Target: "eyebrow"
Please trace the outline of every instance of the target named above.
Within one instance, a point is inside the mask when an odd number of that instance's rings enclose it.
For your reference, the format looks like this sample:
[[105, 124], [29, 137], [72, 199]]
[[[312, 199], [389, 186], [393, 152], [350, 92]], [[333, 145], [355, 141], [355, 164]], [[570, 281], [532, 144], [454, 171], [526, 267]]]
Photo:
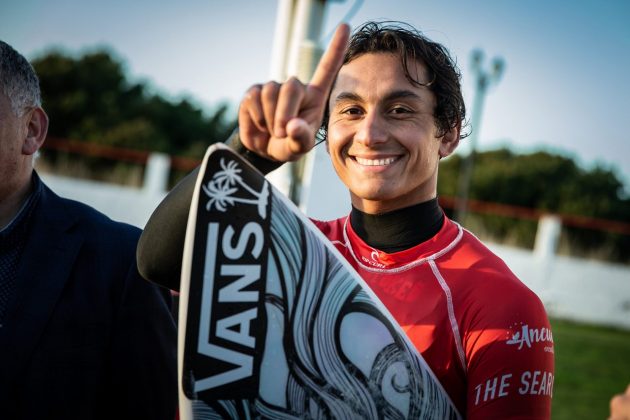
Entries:
[[[400, 99], [410, 99], [423, 101], [422, 97], [411, 91], [402, 89], [404, 90], [396, 90], [388, 93], [383, 99], [384, 102]], [[359, 95], [355, 93], [351, 92], [342, 92], [335, 97], [335, 103], [346, 101], [353, 101], [362, 102], [363, 98]]]

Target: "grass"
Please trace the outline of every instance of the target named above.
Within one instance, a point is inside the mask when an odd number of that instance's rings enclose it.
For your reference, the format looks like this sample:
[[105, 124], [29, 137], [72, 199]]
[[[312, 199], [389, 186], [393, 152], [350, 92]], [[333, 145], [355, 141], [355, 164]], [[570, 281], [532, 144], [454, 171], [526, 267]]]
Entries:
[[609, 401], [613, 395], [624, 391], [630, 382], [630, 331], [580, 324], [559, 320], [551, 320], [555, 349], [555, 374], [552, 413], [552, 419], [606, 419], [609, 414]]

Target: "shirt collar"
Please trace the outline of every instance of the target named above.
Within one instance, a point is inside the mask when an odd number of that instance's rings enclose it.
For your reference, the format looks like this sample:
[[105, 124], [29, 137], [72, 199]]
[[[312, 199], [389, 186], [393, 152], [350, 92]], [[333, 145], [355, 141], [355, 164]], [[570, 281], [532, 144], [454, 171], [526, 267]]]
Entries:
[[27, 224], [33, 209], [39, 200], [43, 187], [40, 179], [36, 172], [33, 172], [33, 175], [31, 179], [32, 186], [31, 193], [18, 212], [15, 216], [4, 228], [0, 229], [0, 239], [4, 239], [8, 237], [21, 226], [29, 225]]

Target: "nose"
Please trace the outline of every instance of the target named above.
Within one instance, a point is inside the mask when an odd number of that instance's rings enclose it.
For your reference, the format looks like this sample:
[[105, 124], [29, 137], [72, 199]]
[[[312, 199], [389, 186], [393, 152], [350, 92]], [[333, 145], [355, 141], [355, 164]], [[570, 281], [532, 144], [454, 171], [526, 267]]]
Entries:
[[386, 142], [388, 136], [387, 132], [386, 123], [382, 117], [377, 113], [368, 113], [362, 120], [355, 135], [355, 141], [356, 141], [365, 146], [373, 146], [377, 144]]

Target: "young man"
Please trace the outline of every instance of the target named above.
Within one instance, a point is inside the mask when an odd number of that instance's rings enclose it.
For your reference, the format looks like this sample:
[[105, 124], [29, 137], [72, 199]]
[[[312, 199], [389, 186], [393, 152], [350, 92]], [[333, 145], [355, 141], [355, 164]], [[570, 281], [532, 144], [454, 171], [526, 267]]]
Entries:
[[90, 207], [58, 196], [41, 181], [33, 167], [34, 155], [44, 142], [49, 120], [42, 108], [38, 78], [27, 60], [6, 43], [0, 41], [0, 416], [7, 419], [175, 419], [177, 387], [175, 377], [176, 334], [174, 321], [170, 313], [170, 295], [139, 276], [135, 261], [135, 252], [140, 229], [113, 221]]
[[[446, 50], [411, 28], [369, 22], [354, 32], [346, 52], [348, 29], [341, 25], [308, 86], [292, 78], [282, 84], [271, 82], [250, 87], [239, 109], [239, 135], [232, 141], [240, 151], [258, 167], [267, 171], [282, 162], [296, 159], [313, 147], [320, 124], [325, 132], [326, 147], [338, 176], [349, 189], [352, 206], [351, 215], [330, 222], [314, 221], [376, 293], [409, 336], [459, 409], [468, 418], [550, 418], [553, 381], [553, 341], [546, 313], [539, 299], [513, 275], [506, 265], [470, 233], [445, 217], [437, 202], [438, 161], [452, 153], [458, 145], [465, 109], [460, 89], [459, 74]], [[139, 250], [141, 271], [149, 278], [172, 285], [178, 277], [184, 229], [194, 176], [183, 181], [156, 211], [142, 237]]]

